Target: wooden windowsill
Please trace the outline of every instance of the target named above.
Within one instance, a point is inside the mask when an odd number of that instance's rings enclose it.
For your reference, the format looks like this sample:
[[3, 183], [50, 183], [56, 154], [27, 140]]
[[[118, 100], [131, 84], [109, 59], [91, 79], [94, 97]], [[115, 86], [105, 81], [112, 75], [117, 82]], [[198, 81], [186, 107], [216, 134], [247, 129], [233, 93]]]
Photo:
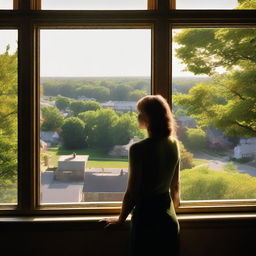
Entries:
[[[114, 218], [119, 215], [95, 215], [89, 216], [91, 215], [85, 216], [86, 215], [72, 216], [65, 215], [61, 216], [52, 216], [0, 216], [0, 223], [15, 222], [15, 223], [20, 222], [34, 222], [32, 223], [43, 222], [85, 222], [96, 223], [100, 220], [104, 218]], [[248, 221], [249, 220], [256, 221], [256, 213], [248, 213], [230, 213], [202, 214], [177, 214], [178, 221], [181, 223], [188, 222], [192, 222], [225, 221], [240, 221], [244, 220]], [[126, 222], [130, 222], [131, 216], [129, 215]]]

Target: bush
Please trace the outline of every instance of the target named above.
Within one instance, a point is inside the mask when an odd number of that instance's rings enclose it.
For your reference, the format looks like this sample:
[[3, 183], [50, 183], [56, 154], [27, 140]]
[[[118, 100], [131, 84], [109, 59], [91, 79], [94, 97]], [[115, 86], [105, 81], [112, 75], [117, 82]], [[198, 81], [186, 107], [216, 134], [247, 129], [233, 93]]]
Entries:
[[181, 173], [181, 196], [182, 200], [211, 200], [234, 199], [251, 199], [256, 197], [256, 178], [251, 176], [247, 174], [242, 174], [232, 173], [224, 171], [215, 171], [208, 168], [209, 167], [197, 167], [190, 169], [183, 170]]
[[180, 170], [192, 168], [193, 166], [193, 154], [190, 152], [188, 152], [180, 140], [179, 143], [179, 148], [181, 157]]
[[202, 150], [200, 149], [205, 148], [206, 144], [206, 136], [205, 131], [204, 131], [200, 128], [186, 128], [185, 133], [185, 140], [184, 142], [185, 144], [190, 150], [195, 151]]

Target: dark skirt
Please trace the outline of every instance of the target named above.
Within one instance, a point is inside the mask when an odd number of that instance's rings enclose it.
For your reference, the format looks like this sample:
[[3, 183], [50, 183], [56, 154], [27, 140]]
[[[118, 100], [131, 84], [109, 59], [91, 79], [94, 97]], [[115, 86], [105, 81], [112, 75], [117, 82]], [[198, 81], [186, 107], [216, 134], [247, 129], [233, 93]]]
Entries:
[[167, 255], [169, 256], [178, 254], [179, 244], [179, 232], [180, 228], [176, 216], [174, 207], [171, 199], [169, 193], [165, 193], [163, 194], [148, 198], [142, 198], [136, 205], [132, 212], [131, 224], [130, 229], [130, 252], [132, 256], [143, 255], [159, 255], [163, 256]]

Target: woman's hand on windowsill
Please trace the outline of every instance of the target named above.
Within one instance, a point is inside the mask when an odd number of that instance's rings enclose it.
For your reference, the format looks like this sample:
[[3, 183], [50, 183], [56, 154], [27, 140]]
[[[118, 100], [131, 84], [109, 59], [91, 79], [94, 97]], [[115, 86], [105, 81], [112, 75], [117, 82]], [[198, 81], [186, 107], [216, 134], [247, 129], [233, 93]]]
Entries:
[[105, 222], [104, 230], [105, 229], [109, 229], [107, 230], [112, 229], [110, 230], [114, 229], [117, 229], [121, 227], [125, 223], [124, 221], [120, 221], [120, 219], [118, 218], [105, 218], [98, 221], [101, 222]]

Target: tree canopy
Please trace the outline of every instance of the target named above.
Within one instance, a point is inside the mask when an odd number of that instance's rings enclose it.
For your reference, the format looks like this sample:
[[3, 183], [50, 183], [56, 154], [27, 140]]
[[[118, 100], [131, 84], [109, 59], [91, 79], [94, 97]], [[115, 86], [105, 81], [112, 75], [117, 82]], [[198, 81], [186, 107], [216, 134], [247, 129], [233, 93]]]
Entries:
[[85, 147], [86, 144], [85, 143], [84, 126], [84, 122], [80, 119], [76, 117], [70, 117], [66, 119], [65, 119], [62, 129], [61, 136], [63, 140], [63, 145], [68, 149], [77, 149]]
[[60, 95], [59, 94], [56, 98], [55, 104], [58, 109], [61, 110], [65, 110], [70, 107], [71, 99], [67, 97], [64, 97]]
[[[4, 54], [0, 54], [0, 120], [0, 186], [0, 202], [14, 202], [17, 198], [17, 185], [13, 189], [13, 184], [16, 184], [17, 178], [17, 104], [18, 100], [17, 87], [17, 52], [11, 55], [9, 51], [9, 47], [8, 45]], [[14, 193], [9, 197], [5, 191], [11, 188]]]
[[99, 105], [101, 104], [95, 101], [87, 100], [89, 101], [79, 100], [73, 100], [70, 105], [70, 108], [74, 115], [76, 116], [80, 113], [87, 111], [95, 110], [103, 108]]
[[233, 136], [256, 137], [256, 36], [256, 29], [250, 28], [225, 28], [217, 29], [209, 28], [197, 29], [185, 29], [176, 34], [173, 40], [181, 46], [175, 50], [178, 58], [186, 65], [186, 70], [190, 71], [197, 75], [209, 75], [213, 78], [208, 82], [197, 84], [191, 88], [187, 94], [177, 93], [174, 97], [174, 103], [186, 110], [187, 114], [195, 118], [202, 127], [211, 126], [223, 131], [227, 135]]
[[46, 106], [42, 108], [42, 110], [43, 122], [41, 126], [41, 129], [45, 131], [55, 131], [61, 128], [62, 124], [63, 126], [64, 118], [63, 116], [56, 107], [50, 106]]

